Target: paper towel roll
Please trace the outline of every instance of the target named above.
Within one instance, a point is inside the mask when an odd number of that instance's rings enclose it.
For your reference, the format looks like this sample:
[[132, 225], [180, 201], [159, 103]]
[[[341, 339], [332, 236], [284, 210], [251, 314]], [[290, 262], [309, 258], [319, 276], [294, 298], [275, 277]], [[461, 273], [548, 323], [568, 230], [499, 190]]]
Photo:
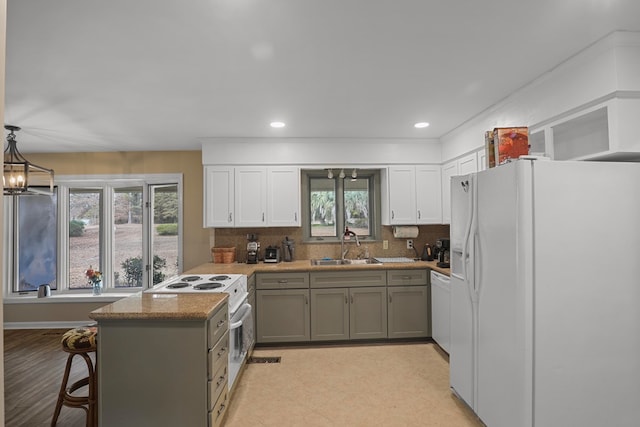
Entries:
[[395, 238], [414, 238], [418, 237], [419, 231], [418, 226], [393, 226], [393, 234]]

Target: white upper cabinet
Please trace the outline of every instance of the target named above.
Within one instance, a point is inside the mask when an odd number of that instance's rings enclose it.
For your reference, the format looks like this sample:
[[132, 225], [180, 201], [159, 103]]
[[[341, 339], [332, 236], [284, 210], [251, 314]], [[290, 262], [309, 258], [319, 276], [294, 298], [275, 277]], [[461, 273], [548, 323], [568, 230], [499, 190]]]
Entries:
[[234, 226], [234, 167], [205, 166], [204, 169], [204, 227], [230, 227]]
[[385, 210], [388, 224], [393, 225], [404, 225], [416, 223], [416, 201], [415, 166], [394, 166], [388, 168], [388, 184], [387, 188], [388, 194], [388, 205]]
[[269, 167], [267, 181], [267, 221], [269, 226], [277, 227], [294, 226], [301, 226], [300, 213], [301, 206], [300, 195], [300, 172], [298, 167]]
[[458, 175], [458, 163], [454, 159], [454, 161], [447, 163], [442, 166], [442, 224], [450, 224], [451, 218], [451, 177]]
[[242, 166], [236, 167], [204, 166], [204, 227], [271, 227], [300, 226], [300, 180], [299, 167], [276, 167]]
[[266, 167], [236, 167], [235, 174], [235, 215], [235, 227], [262, 227], [266, 226], [267, 204], [266, 198], [267, 176]]
[[466, 175], [477, 171], [477, 156], [475, 152], [460, 158], [457, 160], [458, 166], [458, 175]]
[[450, 224], [451, 218], [451, 177], [459, 175], [465, 175], [479, 171], [478, 170], [478, 152], [475, 152], [447, 163], [442, 168], [442, 209], [443, 215], [442, 224]]
[[477, 156], [477, 172], [482, 171], [487, 169], [487, 158], [486, 160], [487, 153], [485, 148], [482, 148], [476, 152]]
[[583, 108], [569, 115], [564, 115], [541, 126], [534, 126], [530, 128], [530, 138], [531, 152], [537, 154], [543, 154], [555, 160], [595, 160], [618, 161], [638, 161], [640, 157], [640, 138], [637, 131], [637, 119], [640, 115], [640, 98], [636, 97], [620, 98], [613, 98], [601, 103]]
[[441, 171], [441, 166], [429, 165], [423, 165], [421, 166], [416, 166], [416, 196], [417, 224], [438, 224], [442, 223]]
[[392, 166], [383, 171], [382, 220], [383, 225], [408, 225], [441, 223], [441, 193], [440, 166], [434, 165], [422, 165], [416, 166], [411, 165], [407, 166]]

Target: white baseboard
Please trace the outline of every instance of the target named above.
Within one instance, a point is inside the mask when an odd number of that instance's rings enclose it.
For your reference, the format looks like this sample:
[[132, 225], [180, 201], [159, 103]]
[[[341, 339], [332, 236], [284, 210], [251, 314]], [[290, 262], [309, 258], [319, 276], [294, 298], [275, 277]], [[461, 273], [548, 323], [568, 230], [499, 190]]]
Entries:
[[32, 322], [4, 322], [4, 329], [70, 329], [96, 323], [90, 320], [84, 321], [54, 321]]

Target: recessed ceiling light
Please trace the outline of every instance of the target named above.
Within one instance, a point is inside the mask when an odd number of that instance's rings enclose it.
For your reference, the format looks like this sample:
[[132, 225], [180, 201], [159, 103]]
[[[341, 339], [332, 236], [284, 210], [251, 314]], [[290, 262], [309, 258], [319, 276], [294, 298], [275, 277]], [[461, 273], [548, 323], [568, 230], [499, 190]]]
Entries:
[[274, 128], [281, 128], [285, 127], [285, 123], [283, 122], [275, 121], [270, 123], [270, 126]]
[[427, 122], [417, 122], [419, 123], [415, 123], [414, 126], [416, 128], [425, 128], [429, 126], [429, 123]]

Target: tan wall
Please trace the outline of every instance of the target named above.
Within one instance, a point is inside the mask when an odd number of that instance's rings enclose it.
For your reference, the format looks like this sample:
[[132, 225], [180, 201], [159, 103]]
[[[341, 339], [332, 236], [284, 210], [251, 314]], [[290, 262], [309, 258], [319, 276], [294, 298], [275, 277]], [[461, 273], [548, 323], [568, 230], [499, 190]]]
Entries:
[[[170, 152], [118, 152], [96, 153], [49, 153], [45, 154], [25, 153], [26, 157], [35, 164], [54, 169], [56, 175], [133, 174], [181, 173], [183, 177], [183, 268], [186, 270], [210, 261], [209, 229], [203, 228], [203, 187], [201, 151], [172, 151]], [[94, 303], [74, 303], [66, 304], [49, 303], [43, 304], [4, 304], [4, 322], [81, 321], [87, 319], [87, 314], [99, 306]]]

